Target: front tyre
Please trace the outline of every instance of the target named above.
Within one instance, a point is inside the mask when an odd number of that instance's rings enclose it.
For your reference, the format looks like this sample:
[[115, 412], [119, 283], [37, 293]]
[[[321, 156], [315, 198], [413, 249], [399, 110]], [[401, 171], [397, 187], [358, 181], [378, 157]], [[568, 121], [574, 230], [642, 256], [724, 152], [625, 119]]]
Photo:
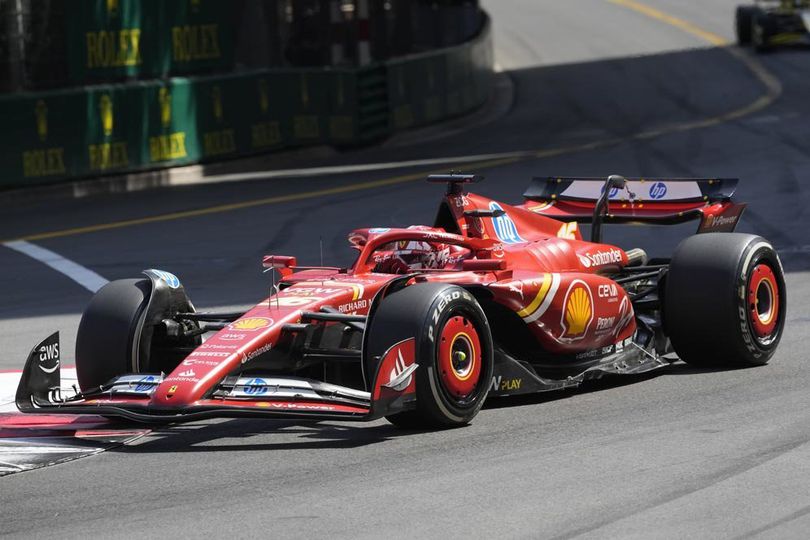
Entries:
[[738, 233], [706, 233], [687, 238], [679, 245], [673, 256], [667, 276], [664, 312], [665, 327], [674, 348], [681, 359], [690, 364], [700, 366], [744, 367], [766, 364], [773, 355], [781, 338], [786, 318], [786, 289], [782, 267], [777, 255], [770, 243], [758, 236]]
[[84, 312], [78, 330], [76, 344], [76, 363], [78, 380], [80, 388], [85, 391], [103, 384], [114, 377], [127, 373], [137, 373], [139, 369], [138, 355], [137, 328], [147, 308], [152, 288], [149, 279], [125, 279], [110, 282], [99, 290], [92, 298]]
[[454, 285], [426, 283], [409, 286], [383, 299], [369, 324], [367, 348], [367, 358], [382, 355], [392, 344], [410, 337], [415, 337], [416, 362], [419, 366], [416, 372], [416, 409], [386, 417], [398, 427], [416, 428], [455, 427], [469, 423], [479, 411], [489, 391], [493, 373], [493, 346], [491, 333], [485, 314], [473, 296], [463, 288]]

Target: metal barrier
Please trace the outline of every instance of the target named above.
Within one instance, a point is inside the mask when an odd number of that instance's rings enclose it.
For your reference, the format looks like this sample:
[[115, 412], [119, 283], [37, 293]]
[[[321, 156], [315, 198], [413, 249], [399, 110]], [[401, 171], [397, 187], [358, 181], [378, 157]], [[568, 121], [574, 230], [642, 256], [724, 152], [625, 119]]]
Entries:
[[[492, 85], [493, 56], [490, 24], [487, 19], [476, 38], [461, 45], [356, 68], [303, 68], [265, 69], [227, 76], [186, 77], [93, 86], [66, 90], [0, 95], [0, 118], [4, 119], [0, 134], [0, 189], [55, 182], [83, 177], [202, 162], [312, 144], [356, 145], [382, 138], [395, 131], [466, 113], [487, 101]], [[130, 50], [121, 48], [116, 53], [98, 52], [99, 69], [127, 73], [129, 60], [138, 56]], [[217, 63], [222, 59], [201, 55], [193, 61]], [[184, 58], [189, 48], [171, 54]], [[108, 65], [111, 57], [120, 65]]]

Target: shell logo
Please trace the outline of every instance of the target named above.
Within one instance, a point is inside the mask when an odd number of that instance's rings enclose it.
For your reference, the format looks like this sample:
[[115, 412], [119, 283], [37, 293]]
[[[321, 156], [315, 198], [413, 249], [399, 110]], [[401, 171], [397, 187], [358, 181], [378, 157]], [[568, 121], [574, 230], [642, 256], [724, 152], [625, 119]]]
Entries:
[[585, 283], [580, 280], [575, 280], [571, 285], [566, 295], [562, 324], [564, 329], [562, 337], [570, 339], [580, 339], [584, 336], [593, 319], [593, 302], [591, 292]]
[[255, 331], [259, 329], [266, 328], [273, 324], [273, 320], [265, 317], [250, 317], [248, 318], [240, 319], [229, 325], [230, 330]]

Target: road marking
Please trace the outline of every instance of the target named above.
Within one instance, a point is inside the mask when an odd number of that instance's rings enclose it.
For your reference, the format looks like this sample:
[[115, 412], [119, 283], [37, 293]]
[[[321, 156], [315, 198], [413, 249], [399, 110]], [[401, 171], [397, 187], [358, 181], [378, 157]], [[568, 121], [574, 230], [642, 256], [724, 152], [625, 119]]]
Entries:
[[[31, 241], [55, 238], [101, 231], [131, 226], [200, 216], [260, 206], [270, 205], [332, 195], [371, 189], [424, 179], [426, 175], [438, 172], [446, 172], [446, 168], [438, 171], [413, 173], [381, 180], [365, 182], [324, 189], [271, 197], [216, 206], [114, 222], [30, 235], [21, 237], [19, 241]], [[518, 161], [521, 157], [506, 158], [468, 164], [478, 169], [482, 169], [494, 167]]]
[[722, 47], [729, 45], [729, 41], [719, 35], [701, 28], [690, 22], [634, 0], [607, 0], [611, 3], [622, 6], [677, 28], [685, 32], [693, 35], [715, 46]]
[[[728, 47], [729, 42], [724, 38], [684, 20], [633, 0], [606, 0], [611, 3], [626, 8], [682, 30], [724, 50], [743, 63], [765, 87], [766, 93], [746, 106], [718, 115], [698, 120], [671, 124], [624, 137], [605, 138], [588, 143], [550, 149], [455, 157], [424, 161], [462, 164], [465, 168], [481, 170], [530, 159], [540, 159], [605, 148], [628, 142], [653, 139], [666, 135], [706, 128], [733, 121], [760, 111], [774, 103], [782, 94], [782, 83], [756, 59], [738, 48]], [[31, 241], [83, 234], [139, 225], [201, 216], [243, 209], [371, 189], [423, 179], [427, 173], [419, 172], [376, 181], [363, 182], [332, 188], [272, 197], [146, 217], [35, 234], [18, 237], [18, 241]], [[464, 161], [468, 158], [492, 158], [484, 162]], [[403, 162], [408, 166], [417, 166], [412, 162]], [[447, 172], [445, 169], [432, 172]], [[380, 164], [385, 167], [393, 164]]]
[[94, 293], [109, 282], [106, 279], [91, 270], [84, 267], [54, 252], [23, 240], [19, 240], [2, 243], [7, 247], [18, 252], [26, 255], [40, 262], [65, 275], [85, 288]]
[[736, 120], [760, 111], [774, 103], [781, 95], [783, 90], [781, 82], [756, 59], [741, 49], [731, 46], [730, 42], [721, 36], [701, 28], [689, 22], [634, 0], [606, 0], [609, 2], [626, 8], [682, 30], [720, 48], [744, 64], [765, 87], [766, 93], [748, 105], [723, 114], [696, 121], [681, 123], [655, 130], [639, 133], [633, 137], [641, 140], [658, 137], [662, 135], [710, 127]]

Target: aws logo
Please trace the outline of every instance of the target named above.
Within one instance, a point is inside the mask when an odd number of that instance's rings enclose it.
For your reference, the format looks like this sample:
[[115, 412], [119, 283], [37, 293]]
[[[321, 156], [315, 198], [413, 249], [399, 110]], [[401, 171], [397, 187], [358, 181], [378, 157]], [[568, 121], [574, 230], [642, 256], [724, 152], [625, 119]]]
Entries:
[[583, 281], [579, 280], [574, 280], [567, 291], [564, 303], [564, 308], [561, 323], [564, 330], [562, 337], [568, 340], [573, 340], [580, 339], [584, 336], [593, 320], [593, 301], [591, 291]]
[[491, 218], [496, 235], [500, 241], [506, 244], [513, 244], [524, 243], [527, 241], [521, 237], [514, 222], [498, 203], [490, 201], [489, 206], [490, 211], [499, 211], [504, 213], [502, 215]]

